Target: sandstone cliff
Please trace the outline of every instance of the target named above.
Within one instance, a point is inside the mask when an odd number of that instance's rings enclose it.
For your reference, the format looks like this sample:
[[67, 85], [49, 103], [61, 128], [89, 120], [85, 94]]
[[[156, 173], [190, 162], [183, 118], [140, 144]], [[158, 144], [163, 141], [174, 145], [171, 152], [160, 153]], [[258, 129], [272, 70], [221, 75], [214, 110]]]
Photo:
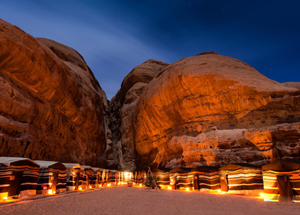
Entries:
[[135, 155], [135, 151], [133, 123], [133, 117], [136, 110], [135, 109], [138, 100], [144, 89], [158, 73], [164, 69], [168, 64], [160, 61], [152, 60], [147, 60], [147, 61], [135, 67], [124, 79], [121, 85], [121, 88], [116, 95], [110, 102], [110, 106], [111, 122], [110, 127], [112, 131], [113, 135], [113, 139], [110, 145], [107, 146], [108, 164], [115, 158], [117, 158], [117, 161], [113, 161], [119, 164], [122, 169], [135, 170], [136, 168], [136, 163], [140, 162]]
[[262, 164], [271, 159], [282, 157], [289, 157], [300, 158], [299, 151], [300, 132], [299, 128], [300, 116], [300, 90], [295, 88], [278, 83], [267, 78], [250, 66], [238, 60], [211, 52], [183, 59], [168, 66], [151, 81], [141, 95], [134, 113], [134, 120], [132, 124], [134, 132], [134, 142], [138, 156], [141, 160], [140, 167], [149, 165], [168, 167], [207, 165], [222, 165], [232, 162], [246, 162], [256, 164]]
[[183, 59], [170, 65], [161, 61], [149, 60], [136, 67], [125, 77], [120, 90], [110, 102], [81, 55], [72, 48], [45, 38], [34, 38], [18, 28], [0, 19], [0, 156], [19, 156], [42, 160], [55, 160], [65, 162], [78, 162], [89, 165], [110, 168], [133, 170], [144, 168], [148, 166], [173, 168], [178, 167], [192, 167], [204, 165], [224, 165], [230, 163], [245, 162], [255, 164], [262, 164], [280, 158], [300, 158], [300, 84], [295, 82], [279, 83], [267, 78], [250, 66], [238, 60], [211, 52]]
[[53, 41], [41, 38], [36, 39], [14, 26], [0, 19], [0, 148], [0, 156], [21, 156], [43, 160], [53, 160], [65, 162], [79, 162], [95, 166], [98, 165], [105, 166], [104, 156], [106, 137], [104, 116], [106, 97], [99, 84], [81, 56], [73, 49]]

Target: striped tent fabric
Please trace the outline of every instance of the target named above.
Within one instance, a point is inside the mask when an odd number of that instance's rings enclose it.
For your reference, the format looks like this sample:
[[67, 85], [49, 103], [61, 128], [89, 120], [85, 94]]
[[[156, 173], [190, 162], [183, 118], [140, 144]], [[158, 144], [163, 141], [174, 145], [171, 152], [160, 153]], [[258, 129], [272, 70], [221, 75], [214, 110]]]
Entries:
[[135, 183], [143, 183], [142, 180], [142, 176], [140, 170], [137, 175], [136, 181], [138, 181]]
[[266, 165], [262, 166], [263, 172], [264, 194], [264, 201], [285, 201], [289, 202], [293, 201], [296, 202], [300, 202], [300, 160], [284, 159], [286, 160], [279, 160]]
[[99, 168], [99, 185], [102, 185], [103, 175], [103, 170]]
[[118, 171], [119, 173], [119, 183], [122, 184], [123, 182], [123, 172], [122, 171]]
[[133, 172], [133, 181], [134, 183], [138, 183], [138, 172]]
[[171, 185], [173, 189], [181, 189], [192, 190], [194, 186], [193, 183], [193, 175], [191, 172], [191, 168], [175, 168], [170, 171], [170, 185]]
[[82, 189], [81, 187], [82, 181], [84, 177], [84, 170], [81, 166], [80, 164], [76, 163], [63, 163], [67, 168], [67, 182], [66, 180], [67, 191], [70, 191]]
[[110, 184], [111, 182], [111, 170], [107, 170], [106, 173], [106, 178], [107, 184]]
[[5, 164], [0, 163], [0, 201], [3, 201], [5, 197], [6, 198], [7, 198], [10, 184], [10, 177], [12, 176], [12, 172], [9, 167]]
[[194, 190], [206, 191], [210, 191], [222, 189], [221, 188], [220, 182], [219, 167], [211, 166], [202, 166], [192, 169], [191, 172], [193, 173], [194, 181]]
[[104, 168], [102, 171], [102, 184], [105, 184], [106, 182], [106, 171]]
[[110, 182], [111, 175], [111, 171], [109, 169], [105, 169], [105, 184], [107, 185], [111, 185]]
[[99, 188], [99, 186], [101, 182], [101, 176], [102, 176], [100, 168], [94, 167], [91, 168], [94, 170], [93, 186], [93, 188]]
[[109, 175], [109, 180], [111, 184], [112, 185], [116, 185], [116, 181], [115, 177], [116, 173], [116, 170], [110, 170], [111, 173]]
[[36, 163], [40, 165], [38, 181], [37, 188], [37, 194], [53, 194], [66, 191], [66, 174], [67, 170], [66, 166], [59, 162], [51, 161], [45, 161], [35, 160]]
[[[222, 191], [228, 191], [232, 193], [251, 194], [258, 194], [257, 192], [259, 192], [263, 190], [263, 186], [262, 171], [261, 167], [256, 166], [254, 165], [242, 163], [238, 163], [234, 164], [229, 164], [224, 166], [219, 169], [220, 173], [220, 182]], [[227, 188], [226, 186], [227, 183]]]
[[169, 185], [170, 187], [170, 169], [153, 169], [152, 171], [153, 177], [155, 174], [158, 178], [158, 185], [163, 189], [168, 187]]
[[116, 185], [119, 185], [120, 183], [120, 175], [119, 171], [116, 171], [115, 176], [115, 181]]
[[82, 165], [83, 170], [84, 168], [84, 173], [82, 181], [82, 188], [83, 190], [87, 189], [91, 189], [94, 185], [93, 186], [94, 180], [94, 175], [95, 173], [92, 167], [90, 166]]
[[82, 170], [84, 171], [80, 171], [79, 178], [79, 190], [85, 190], [86, 188], [87, 183], [86, 182], [86, 177], [84, 169]]
[[10, 182], [10, 183], [7, 196], [9, 197], [16, 198], [25, 198], [29, 196], [33, 196], [36, 195], [36, 191], [39, 172], [39, 165], [30, 159], [26, 158], [16, 157], [0, 157], [0, 164], [9, 167], [9, 171], [11, 171]]

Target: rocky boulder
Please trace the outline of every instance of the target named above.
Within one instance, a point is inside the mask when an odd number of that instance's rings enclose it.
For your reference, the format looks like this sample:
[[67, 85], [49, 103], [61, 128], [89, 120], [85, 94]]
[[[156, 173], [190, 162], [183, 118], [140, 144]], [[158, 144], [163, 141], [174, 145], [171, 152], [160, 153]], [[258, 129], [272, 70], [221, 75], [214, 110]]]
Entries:
[[50, 40], [32, 37], [17, 27], [0, 19], [0, 148], [0, 156], [12, 156], [27, 157], [40, 160], [50, 160], [66, 162], [79, 162], [83, 164], [103, 166], [105, 162], [103, 158], [106, 141], [106, 133], [104, 116], [106, 97], [100, 86], [80, 54], [71, 48]]
[[[250, 66], [236, 59], [223, 56], [213, 52], [200, 54], [196, 56], [183, 59], [168, 66], [154, 78], [144, 90], [137, 103], [134, 114], [133, 127], [135, 149], [140, 160], [139, 168], [143, 168], [149, 165], [174, 168], [181, 166], [191, 167], [199, 165], [222, 165], [235, 162], [244, 162], [256, 164], [262, 164], [271, 159], [275, 159], [279, 157], [299, 157], [299, 145], [300, 133], [299, 129], [300, 115], [300, 93], [299, 89], [281, 84], [264, 76]], [[292, 135], [287, 143], [286, 137]]]

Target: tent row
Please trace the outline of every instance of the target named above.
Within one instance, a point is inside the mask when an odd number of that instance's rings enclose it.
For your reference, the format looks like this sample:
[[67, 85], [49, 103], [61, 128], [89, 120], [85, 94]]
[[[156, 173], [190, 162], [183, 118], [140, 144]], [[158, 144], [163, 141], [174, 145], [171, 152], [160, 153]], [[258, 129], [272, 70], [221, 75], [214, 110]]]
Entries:
[[[270, 163], [261, 167], [243, 163], [229, 164], [222, 167], [203, 166], [192, 169], [193, 168], [178, 168], [170, 170], [168, 169], [156, 169], [152, 170], [152, 175], [156, 174], [159, 179], [159, 184], [161, 188], [205, 191], [214, 192], [223, 192], [235, 194], [258, 195], [263, 194], [265, 201], [289, 201], [300, 202], [300, 161], [296, 160], [286, 159]], [[145, 171], [133, 173], [133, 181], [136, 183], [143, 183], [147, 175]]]
[[0, 157], [0, 201], [10, 198], [12, 199], [23, 198], [40, 194], [56, 194], [62, 192], [77, 190], [82, 190], [98, 188], [102, 186], [106, 186], [116, 185], [127, 182], [129, 173], [114, 170], [102, 169], [95, 167], [86, 166], [75, 163], [64, 163], [52, 161], [48, 161], [32, 160], [27, 158], [11, 157]]
[[[159, 184], [162, 188], [220, 192], [256, 195], [263, 192], [265, 201], [289, 201], [300, 202], [300, 161], [296, 160], [280, 160], [260, 167], [244, 163], [240, 164], [229, 164], [220, 168], [209, 166], [204, 166], [196, 168], [156, 169], [151, 172], [159, 177]], [[143, 184], [146, 179], [146, 171], [132, 172], [119, 171], [81, 165], [76, 163], [63, 163], [51, 161], [41, 161], [24, 158], [10, 157], [0, 157], [0, 201], [9, 198], [24, 198], [38, 194], [54, 194], [67, 191], [92, 189], [104, 186], [113, 186], [123, 184], [131, 181], [137, 184]]]

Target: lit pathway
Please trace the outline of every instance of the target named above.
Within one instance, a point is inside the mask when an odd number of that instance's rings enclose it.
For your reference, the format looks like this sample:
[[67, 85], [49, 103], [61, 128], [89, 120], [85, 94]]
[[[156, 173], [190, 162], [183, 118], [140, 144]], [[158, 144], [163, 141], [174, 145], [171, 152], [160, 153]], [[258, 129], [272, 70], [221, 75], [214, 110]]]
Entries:
[[242, 196], [228, 195], [206, 194], [196, 192], [174, 191], [162, 190], [164, 191], [146, 191], [142, 188], [134, 187], [130, 188], [125, 185], [120, 187], [111, 187], [98, 190], [71, 193], [32, 200], [22, 201], [9, 204], [0, 204], [0, 214], [14, 214], [18, 215], [27, 214], [56, 214], [60, 215], [69, 214], [87, 214], [91, 215], [98, 214], [120, 214], [118, 215], [129, 214], [153, 215], [160, 214], [206, 214], [239, 214], [272, 215], [277, 214], [300, 215], [300, 203], [287, 204], [283, 204], [268, 202], [259, 199]]

